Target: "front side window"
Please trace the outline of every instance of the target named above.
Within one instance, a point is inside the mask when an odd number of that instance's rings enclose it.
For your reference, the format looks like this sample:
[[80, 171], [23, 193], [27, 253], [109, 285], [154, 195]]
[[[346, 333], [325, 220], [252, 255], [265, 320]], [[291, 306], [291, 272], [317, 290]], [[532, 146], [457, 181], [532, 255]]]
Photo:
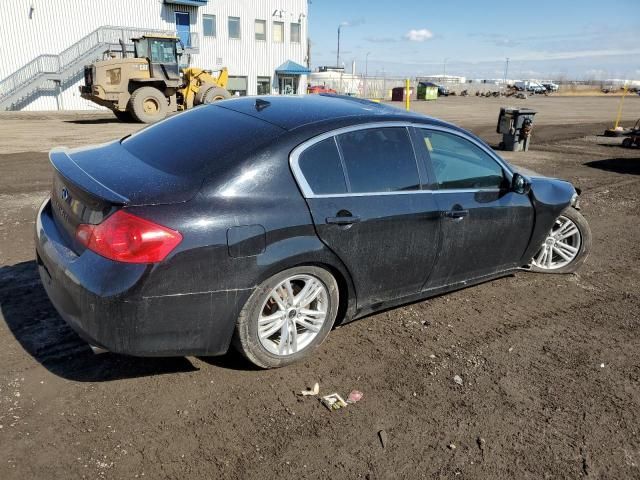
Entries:
[[332, 137], [315, 144], [308, 148], [299, 156], [298, 165], [307, 182], [313, 193], [317, 195], [328, 194], [341, 194], [347, 192], [346, 184], [338, 150], [334, 138]]
[[284, 42], [284, 23], [282, 22], [278, 22], [274, 21], [273, 24], [273, 42], [276, 43], [280, 43]]
[[229, 38], [234, 39], [240, 39], [241, 34], [240, 27], [240, 17], [228, 17], [228, 30]]
[[400, 192], [420, 189], [420, 182], [414, 153], [407, 129], [403, 127], [390, 127], [361, 130], [345, 133], [337, 137], [343, 156], [351, 193], [384, 192]]
[[216, 19], [215, 15], [203, 15], [203, 35], [209, 37], [216, 37]]
[[472, 142], [461, 137], [453, 134], [433, 130], [423, 129], [421, 131], [433, 168], [439, 188], [444, 189], [494, 189], [503, 187], [505, 179], [502, 167], [488, 154]]
[[259, 40], [262, 41], [266, 40], [266, 21], [264, 20], [257, 20], [256, 18], [255, 23], [255, 40]]
[[301, 27], [300, 23], [291, 23], [290, 26], [290, 41], [293, 43], [300, 43], [301, 33]]

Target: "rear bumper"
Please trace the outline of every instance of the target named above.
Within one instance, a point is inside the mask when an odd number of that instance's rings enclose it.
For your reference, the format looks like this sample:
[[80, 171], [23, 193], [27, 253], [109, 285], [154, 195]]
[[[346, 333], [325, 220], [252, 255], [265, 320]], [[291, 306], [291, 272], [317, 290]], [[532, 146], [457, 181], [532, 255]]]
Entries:
[[202, 292], [155, 296], [145, 291], [145, 281], [156, 272], [153, 265], [126, 264], [112, 261], [88, 251], [78, 255], [66, 246], [51, 215], [50, 201], [45, 201], [37, 214], [35, 238], [38, 269], [44, 287], [52, 303], [63, 319], [87, 342], [115, 353], [143, 356], [219, 355], [227, 352], [235, 326], [235, 320], [250, 291], [234, 292]]

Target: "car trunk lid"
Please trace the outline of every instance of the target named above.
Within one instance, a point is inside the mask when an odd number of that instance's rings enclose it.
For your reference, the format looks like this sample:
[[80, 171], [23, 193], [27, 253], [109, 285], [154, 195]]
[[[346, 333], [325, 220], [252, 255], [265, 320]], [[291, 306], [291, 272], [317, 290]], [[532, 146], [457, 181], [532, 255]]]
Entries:
[[177, 175], [160, 170], [142, 161], [130, 153], [118, 141], [96, 147], [77, 150], [55, 149], [49, 154], [54, 173], [51, 196], [53, 218], [60, 232], [68, 241], [68, 245], [78, 253], [83, 248], [75, 241], [75, 232], [79, 223], [99, 224], [112, 212], [125, 206], [175, 203], [188, 201], [198, 192], [203, 180], [202, 175]]

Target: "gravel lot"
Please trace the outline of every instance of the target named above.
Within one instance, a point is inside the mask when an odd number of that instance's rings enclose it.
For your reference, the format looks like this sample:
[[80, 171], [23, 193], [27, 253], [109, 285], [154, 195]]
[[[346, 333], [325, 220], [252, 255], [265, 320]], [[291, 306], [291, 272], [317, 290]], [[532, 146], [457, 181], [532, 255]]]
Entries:
[[[595, 235], [592, 253], [578, 275], [558, 276], [523, 273], [369, 317], [333, 331], [317, 355], [300, 364], [276, 371], [256, 371], [236, 354], [215, 358], [136, 359], [109, 354], [96, 356], [58, 317], [41, 287], [35, 267], [32, 235], [35, 212], [50, 187], [50, 169], [45, 151], [56, 145], [78, 146], [110, 140], [138, 130], [139, 125], [118, 123], [107, 113], [0, 113], [0, 478], [171, 478], [234, 479], [257, 478], [562, 478], [640, 478], [640, 151], [625, 150], [596, 136], [612, 123], [619, 99], [546, 97], [515, 100], [455, 97], [413, 105], [416, 110], [460, 124], [496, 144], [495, 124], [500, 105], [521, 105], [538, 109], [531, 152], [504, 154], [512, 163], [571, 181], [583, 190], [582, 209]], [[314, 398], [300, 398], [294, 393], [319, 381], [322, 394], [362, 390], [364, 399], [342, 411], [329, 412]], [[640, 97], [625, 100], [625, 125], [640, 115]], [[379, 432], [387, 438], [383, 448]]]

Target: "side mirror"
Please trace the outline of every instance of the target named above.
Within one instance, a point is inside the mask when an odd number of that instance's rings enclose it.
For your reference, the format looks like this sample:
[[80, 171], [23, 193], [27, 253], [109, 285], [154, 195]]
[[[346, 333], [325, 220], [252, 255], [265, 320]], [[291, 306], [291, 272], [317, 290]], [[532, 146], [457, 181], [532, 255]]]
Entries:
[[516, 172], [513, 176], [511, 184], [511, 190], [516, 193], [525, 195], [529, 193], [531, 189], [531, 183], [526, 177]]

